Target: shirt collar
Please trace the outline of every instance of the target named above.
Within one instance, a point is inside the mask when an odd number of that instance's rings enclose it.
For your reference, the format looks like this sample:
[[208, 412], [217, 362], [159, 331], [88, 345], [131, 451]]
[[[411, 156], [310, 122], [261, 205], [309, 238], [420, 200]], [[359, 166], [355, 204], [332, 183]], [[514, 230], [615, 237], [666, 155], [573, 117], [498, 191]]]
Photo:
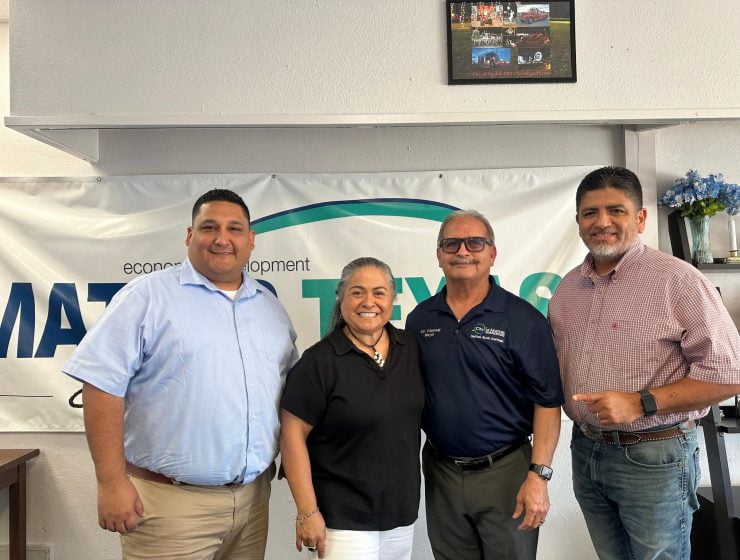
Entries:
[[[614, 278], [618, 277], [622, 270], [626, 270], [636, 261], [637, 261], [644, 252], [645, 246], [640, 237], [638, 236], [632, 246], [622, 256], [614, 268], [609, 274]], [[598, 278], [595, 267], [595, 263], [593, 255], [589, 252], [585, 258], [581, 268], [581, 275], [595, 280]]]
[[[498, 286], [494, 280], [493, 276], [489, 275], [489, 290], [481, 304], [485, 311], [502, 312], [505, 310], [506, 300], [503, 289]], [[446, 284], [441, 291], [435, 295], [430, 309], [436, 311], [442, 311], [452, 313], [446, 301], [447, 288]]]
[[[218, 292], [222, 291], [207, 278], [195, 269], [187, 258], [183, 262], [181, 273], [180, 282], [181, 285], [200, 285], [211, 291]], [[244, 298], [253, 296], [264, 289], [261, 285], [249, 277], [246, 271], [242, 270], [242, 284], [237, 293], [237, 300]]]
[[[332, 345], [336, 354], [341, 355], [346, 354], [351, 351], [358, 350], [352, 342], [344, 333], [341, 326], [337, 326], [326, 336]], [[397, 329], [389, 322], [386, 326], [390, 342], [390, 348], [396, 344], [406, 344], [405, 339], [406, 333]]]

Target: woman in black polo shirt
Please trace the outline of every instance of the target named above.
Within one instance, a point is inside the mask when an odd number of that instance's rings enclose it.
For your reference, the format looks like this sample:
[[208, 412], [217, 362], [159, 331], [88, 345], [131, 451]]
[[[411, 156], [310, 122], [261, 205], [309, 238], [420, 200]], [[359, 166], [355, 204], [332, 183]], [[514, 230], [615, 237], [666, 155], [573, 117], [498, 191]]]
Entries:
[[300, 551], [304, 545], [317, 552], [319, 558], [365, 560], [402, 560], [411, 558], [414, 522], [418, 513], [420, 481], [420, 424], [424, 395], [416, 339], [389, 324], [395, 296], [395, 284], [390, 268], [376, 258], [366, 257], [351, 261], [341, 273], [330, 333], [306, 351], [289, 373], [281, 403], [281, 446], [282, 465], [296, 503], [296, 547]]

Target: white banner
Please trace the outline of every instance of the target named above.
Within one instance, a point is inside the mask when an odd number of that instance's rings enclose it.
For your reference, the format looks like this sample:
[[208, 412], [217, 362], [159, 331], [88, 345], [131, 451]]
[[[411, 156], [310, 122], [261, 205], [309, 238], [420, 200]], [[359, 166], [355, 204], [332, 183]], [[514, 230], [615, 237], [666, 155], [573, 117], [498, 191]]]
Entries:
[[477, 209], [490, 219], [495, 230], [498, 255], [493, 271], [500, 285], [528, 300], [545, 314], [550, 295], [564, 273], [580, 262], [585, 254], [574, 223], [576, 185], [592, 167], [365, 174], [283, 174], [147, 176], [70, 179], [7, 180], [0, 182], [0, 232], [3, 242], [0, 252], [0, 431], [77, 431], [83, 429], [78, 397], [68, 402], [81, 385], [60, 373], [61, 366], [119, 288], [134, 277], [181, 262], [185, 256], [184, 239], [194, 201], [210, 188], [228, 188], [242, 195], [249, 206], [257, 236], [249, 267], [251, 276], [274, 290], [294, 321], [301, 351], [315, 342], [323, 332], [341, 268], [356, 256], [375, 256], [391, 265], [400, 293], [394, 311], [394, 324], [403, 326], [407, 313], [441, 287], [442, 276], [434, 254], [439, 223], [453, 208]]

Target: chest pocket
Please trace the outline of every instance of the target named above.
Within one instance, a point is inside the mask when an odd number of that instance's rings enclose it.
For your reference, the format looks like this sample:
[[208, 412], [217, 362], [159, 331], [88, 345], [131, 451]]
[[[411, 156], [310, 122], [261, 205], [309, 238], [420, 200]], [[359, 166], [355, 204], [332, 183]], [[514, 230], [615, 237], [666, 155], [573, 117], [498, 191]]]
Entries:
[[603, 371], [610, 371], [615, 373], [614, 377], [617, 384], [613, 389], [629, 391], [636, 390], [634, 384], [641, 384], [637, 380], [647, 378], [651, 378], [655, 370], [655, 365], [658, 361], [659, 349], [656, 324], [626, 319], [613, 318], [607, 321], [602, 325], [599, 337], [608, 342], [607, 349], [592, 348], [583, 350], [590, 350], [596, 361], [602, 361]]
[[292, 350], [293, 346], [291, 338], [291, 325], [277, 316], [274, 320], [270, 321], [262, 320], [255, 322], [260, 332], [256, 334], [262, 341], [262, 350], [268, 363], [277, 365], [278, 369], [282, 372], [288, 366], [292, 355]]

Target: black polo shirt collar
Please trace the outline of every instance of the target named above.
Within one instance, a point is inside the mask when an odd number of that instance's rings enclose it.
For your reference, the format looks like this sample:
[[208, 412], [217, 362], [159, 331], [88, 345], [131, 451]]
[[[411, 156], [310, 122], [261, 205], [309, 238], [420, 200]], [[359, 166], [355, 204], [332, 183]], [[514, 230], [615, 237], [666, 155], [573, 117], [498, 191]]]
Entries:
[[[328, 335], [328, 339], [337, 355], [342, 355], [352, 351], [360, 351], [344, 333], [342, 330], [343, 325], [339, 325]], [[390, 344], [389, 348], [397, 344], [406, 344], [405, 337], [406, 333], [397, 329], [390, 322], [385, 325], [388, 333]]]
[[[506, 301], [507, 297], [503, 290], [495, 283], [493, 276], [489, 275], [489, 290], [484, 300], [472, 309], [476, 309], [481, 304], [484, 311], [497, 312], [504, 312], [506, 308]], [[432, 304], [430, 310], [449, 313], [454, 315], [446, 301], [447, 289], [446, 284], [441, 291], [433, 297]]]

